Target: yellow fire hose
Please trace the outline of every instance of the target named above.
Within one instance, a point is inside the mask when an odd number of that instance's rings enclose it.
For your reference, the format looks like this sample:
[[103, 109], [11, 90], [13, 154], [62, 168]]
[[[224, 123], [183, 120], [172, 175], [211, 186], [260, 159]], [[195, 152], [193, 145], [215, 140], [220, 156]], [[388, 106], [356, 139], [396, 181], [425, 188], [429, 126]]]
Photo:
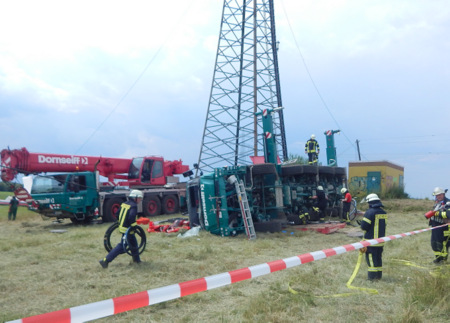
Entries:
[[[364, 253], [360, 251], [359, 254], [357, 262], [353, 272], [350, 278], [346, 284], [347, 288], [364, 292], [371, 294], [378, 294], [378, 291], [375, 289], [359, 287], [353, 286], [351, 285], [359, 270], [363, 257]], [[321, 298], [338, 297], [345, 297], [354, 295], [357, 293], [342, 293], [338, 294], [318, 296], [316, 296]], [[300, 293], [292, 288], [291, 287], [289, 283], [288, 286], [288, 290], [293, 294], [298, 294]]]

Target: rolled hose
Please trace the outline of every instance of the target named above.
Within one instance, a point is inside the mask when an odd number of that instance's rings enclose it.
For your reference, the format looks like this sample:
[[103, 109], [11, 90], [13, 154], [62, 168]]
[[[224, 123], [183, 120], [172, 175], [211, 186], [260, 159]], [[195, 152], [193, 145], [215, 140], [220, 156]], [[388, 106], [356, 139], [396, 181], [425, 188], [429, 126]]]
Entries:
[[[113, 234], [119, 234], [119, 232], [115, 233], [113, 232], [119, 228], [118, 222], [114, 222], [106, 231], [104, 237], [104, 246], [107, 252], [110, 252], [113, 248], [112, 244], [111, 243], [111, 238]], [[146, 244], [146, 234], [144, 230], [141, 226], [138, 225], [134, 227], [135, 231], [135, 235], [138, 242], [138, 244], [139, 254], [140, 254], [145, 250]], [[131, 255], [131, 251], [129, 247], [128, 238], [128, 234], [126, 234], [122, 237], [125, 238], [126, 244], [125, 251], [130, 255]], [[128, 233], [129, 228], [126, 232]], [[120, 242], [123, 243], [123, 240]]]

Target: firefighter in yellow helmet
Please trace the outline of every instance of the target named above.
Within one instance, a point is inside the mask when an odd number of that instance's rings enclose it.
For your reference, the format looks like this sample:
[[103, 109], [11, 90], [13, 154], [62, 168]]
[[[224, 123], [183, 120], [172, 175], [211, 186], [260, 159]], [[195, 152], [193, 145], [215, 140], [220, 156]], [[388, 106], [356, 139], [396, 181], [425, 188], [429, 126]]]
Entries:
[[[364, 232], [364, 240], [369, 240], [384, 237], [386, 233], [386, 226], [387, 216], [386, 212], [382, 209], [383, 205], [380, 200], [377, 194], [372, 193], [367, 196], [366, 200], [369, 204], [369, 208], [365, 213], [361, 223], [361, 228]], [[366, 260], [368, 267], [368, 280], [378, 280], [382, 278], [382, 256], [384, 245], [384, 243], [380, 243], [375, 245], [364, 248], [363, 252], [366, 252]]]
[[318, 155], [320, 152], [320, 148], [318, 143], [315, 138], [316, 138], [314, 134], [312, 134], [309, 140], [306, 142], [305, 147], [305, 153], [308, 154], [308, 161], [309, 165], [317, 165], [318, 161]]

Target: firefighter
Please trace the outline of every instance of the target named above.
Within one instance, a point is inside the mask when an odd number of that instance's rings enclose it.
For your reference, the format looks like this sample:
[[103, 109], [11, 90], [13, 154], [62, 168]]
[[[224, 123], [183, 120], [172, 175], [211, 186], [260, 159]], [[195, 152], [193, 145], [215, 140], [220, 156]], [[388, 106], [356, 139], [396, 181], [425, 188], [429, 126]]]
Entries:
[[[137, 205], [142, 201], [143, 197], [143, 193], [139, 190], [132, 190], [128, 197], [128, 201], [121, 204], [119, 211], [118, 219], [119, 225], [119, 232], [122, 233], [122, 239], [129, 228], [137, 227]], [[123, 245], [122, 241], [117, 244], [115, 248], [110, 251], [107, 256], [99, 261], [100, 265], [104, 268], [107, 268], [109, 263], [114, 260], [117, 256], [126, 252]], [[141, 263], [138, 246], [137, 240], [135, 236], [135, 232], [130, 228], [128, 239], [130, 246], [132, 257], [134, 263]]]
[[308, 159], [309, 165], [316, 165], [318, 162], [318, 155], [320, 152], [320, 148], [318, 143], [315, 139], [315, 135], [313, 134], [312, 134], [309, 140], [306, 142], [305, 147], [305, 153], [308, 154]]
[[[366, 200], [369, 204], [369, 208], [365, 213], [361, 223], [361, 228], [364, 232], [364, 240], [368, 240], [380, 238], [385, 236], [386, 230], [387, 214], [382, 208], [383, 206], [377, 194], [372, 193], [367, 196]], [[382, 256], [384, 243], [380, 243], [376, 245], [363, 248], [361, 251], [365, 252], [366, 260], [368, 267], [368, 279], [372, 281], [382, 279]]]
[[13, 220], [13, 222], [16, 218], [17, 211], [19, 202], [16, 198], [17, 197], [13, 196], [9, 203], [10, 205], [8, 213], [8, 220]]
[[[343, 211], [343, 218], [341, 222], [344, 222], [344, 220], [346, 224], [349, 225], [351, 221], [350, 222], [349, 216], [352, 198], [352, 197], [347, 188], [342, 188], [341, 190], [341, 194], [344, 195], [344, 199], [340, 200], [342, 201]], [[345, 221], [344, 219], [345, 217]]]
[[316, 200], [316, 201], [319, 214], [319, 223], [324, 223], [325, 221], [325, 217], [327, 208], [328, 200], [326, 195], [322, 186], [318, 186], [317, 189], [316, 195], [311, 198]]
[[[450, 235], [450, 231], [448, 227], [444, 227], [431, 230], [431, 247], [433, 251], [435, 256], [434, 263], [437, 264], [447, 260], [448, 256], [448, 243]], [[450, 206], [446, 204], [448, 203], [450, 204], [450, 200], [444, 194], [448, 191], [436, 186], [433, 192], [433, 196], [435, 197], [435, 202], [433, 210], [435, 215], [430, 218], [429, 223], [432, 227], [440, 226], [448, 222], [448, 215], [450, 215], [450, 211], [446, 211], [446, 208]]]

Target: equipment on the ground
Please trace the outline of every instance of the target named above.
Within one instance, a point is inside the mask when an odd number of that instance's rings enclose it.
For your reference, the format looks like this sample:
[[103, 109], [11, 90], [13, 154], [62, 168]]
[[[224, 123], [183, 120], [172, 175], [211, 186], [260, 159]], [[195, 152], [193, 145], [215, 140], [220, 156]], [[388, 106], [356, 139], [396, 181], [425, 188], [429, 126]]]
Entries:
[[[128, 228], [126, 234], [124, 235], [121, 234], [118, 229], [119, 225], [116, 221], [109, 227], [105, 233], [104, 238], [104, 246], [107, 252], [109, 252], [120, 242], [124, 243], [123, 239], [125, 238], [125, 251], [131, 255], [131, 251], [129, 247], [128, 240], [127, 241], [128, 233], [130, 228]], [[139, 254], [141, 254], [145, 250], [146, 244], [146, 235], [145, 231], [141, 226], [137, 225], [138, 226], [133, 227], [138, 244]]]
[[[36, 153], [29, 153], [25, 147], [19, 150], [5, 149], [1, 151], [1, 179], [6, 182], [13, 180], [17, 174], [35, 174], [31, 191], [31, 198], [26, 198], [30, 209], [48, 217], [69, 218], [75, 223], [86, 222], [98, 217], [102, 218], [104, 222], [112, 222], [116, 220], [116, 213], [120, 206], [135, 189], [141, 189], [143, 201], [138, 206], [138, 211], [148, 217], [163, 214], [171, 214], [178, 213], [180, 209], [185, 207], [185, 183], [180, 183], [179, 178], [175, 176], [189, 171], [189, 167], [183, 164], [181, 160], [167, 161], [160, 157], [141, 157], [129, 159], [120, 158], [98, 157]], [[100, 176], [106, 177], [106, 181], [101, 181]]]

